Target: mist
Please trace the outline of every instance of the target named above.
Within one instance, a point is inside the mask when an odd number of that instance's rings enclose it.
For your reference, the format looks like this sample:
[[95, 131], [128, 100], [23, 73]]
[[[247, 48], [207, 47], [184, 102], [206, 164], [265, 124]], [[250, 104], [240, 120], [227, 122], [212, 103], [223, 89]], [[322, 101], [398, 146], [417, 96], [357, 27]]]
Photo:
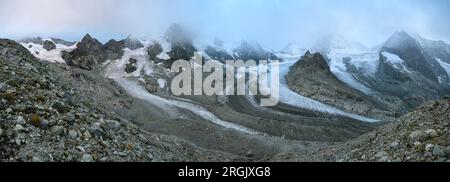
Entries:
[[319, 38], [325, 35], [335, 34], [350, 39], [359, 41], [368, 46], [375, 46], [380, 44], [396, 31], [403, 30], [416, 33], [426, 38], [450, 42], [450, 26], [448, 22], [450, 15], [450, 1], [444, 0], [378, 0], [368, 1], [346, 0], [196, 0], [69, 0], [0, 0], [0, 37], [5, 38], [17, 39], [34, 36], [49, 37], [58, 37], [73, 41], [78, 40], [85, 34], [89, 33], [104, 42], [112, 38], [120, 39], [130, 35], [141, 38], [155, 38], [163, 35], [166, 29], [173, 23], [178, 23], [196, 32], [199, 39], [210, 44], [216, 36], [226, 42], [236, 42], [242, 39], [255, 40], [259, 42], [264, 46], [276, 50], [281, 49], [288, 44], [294, 42], [307, 47], [312, 45]]

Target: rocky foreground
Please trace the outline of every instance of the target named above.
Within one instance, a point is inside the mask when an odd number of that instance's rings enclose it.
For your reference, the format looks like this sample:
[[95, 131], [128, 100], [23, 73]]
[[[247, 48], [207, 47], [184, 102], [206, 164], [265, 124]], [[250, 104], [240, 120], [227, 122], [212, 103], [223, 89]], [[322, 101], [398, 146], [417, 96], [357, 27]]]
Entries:
[[[100, 161], [212, 161], [234, 159], [230, 155], [218, 152], [204, 150], [188, 142], [173, 137], [157, 134], [153, 134], [142, 130], [131, 121], [121, 118], [106, 107], [101, 106], [102, 101], [98, 100], [104, 95], [119, 98], [115, 106], [122, 107], [127, 100], [123, 90], [114, 86], [113, 82], [103, 78], [102, 82], [86, 85], [86, 83], [91, 83], [87, 72], [64, 65], [41, 62], [26, 49], [14, 41], [1, 39], [0, 44], [0, 161], [81, 161], [85, 162]], [[111, 90], [95, 88], [101, 84], [106, 84]], [[88, 88], [91, 92], [85, 92]]]
[[450, 162], [450, 100], [440, 100], [426, 103], [421, 107], [412, 112], [401, 117], [396, 121], [385, 125], [374, 131], [347, 142], [329, 147], [319, 149], [301, 154], [289, 154], [277, 156], [274, 160], [277, 161], [336, 161], [334, 162], [355, 161], [388, 162], [429, 162], [433, 161], [442, 162]]

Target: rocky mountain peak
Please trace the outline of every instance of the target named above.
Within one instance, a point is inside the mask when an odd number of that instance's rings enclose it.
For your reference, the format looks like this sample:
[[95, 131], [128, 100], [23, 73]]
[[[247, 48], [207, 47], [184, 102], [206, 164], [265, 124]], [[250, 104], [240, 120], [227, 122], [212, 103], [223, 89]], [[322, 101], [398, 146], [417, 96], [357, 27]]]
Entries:
[[174, 24], [169, 27], [164, 36], [167, 41], [173, 44], [183, 44], [188, 43], [188, 44], [192, 43], [192, 38], [190, 34], [178, 24]]
[[144, 45], [136, 38], [132, 37], [132, 35], [130, 35], [126, 37], [127, 38], [121, 41], [123, 42], [125, 47], [131, 49], [129, 50], [134, 50], [139, 49], [144, 47]]
[[399, 31], [395, 33], [384, 43], [383, 48], [391, 49], [394, 48], [409, 48], [407, 47], [414, 48], [418, 48], [419, 46], [418, 42], [410, 35], [407, 32], [403, 31]]
[[240, 45], [236, 48], [233, 50], [234, 56], [238, 59], [246, 61], [247, 60], [253, 60], [257, 61], [262, 60], [274, 60], [278, 59], [274, 54], [268, 51], [264, 50], [258, 42], [254, 41], [250, 41], [242, 40]]
[[63, 51], [62, 54], [63, 59], [65, 60], [68, 65], [79, 67], [85, 69], [90, 70], [94, 69], [96, 65], [104, 61], [105, 60], [105, 56], [103, 46], [104, 45], [97, 40], [98, 39], [93, 38], [88, 34], [86, 34], [81, 41], [81, 42], [77, 44], [77, 48], [70, 52]]
[[310, 51], [307, 51], [304, 56], [302, 56], [300, 60], [298, 62], [298, 67], [301, 68], [308, 69], [312, 69], [316, 71], [324, 71], [327, 73], [331, 73], [330, 68], [328, 65], [328, 64], [324, 57], [319, 53], [317, 53], [311, 54]]

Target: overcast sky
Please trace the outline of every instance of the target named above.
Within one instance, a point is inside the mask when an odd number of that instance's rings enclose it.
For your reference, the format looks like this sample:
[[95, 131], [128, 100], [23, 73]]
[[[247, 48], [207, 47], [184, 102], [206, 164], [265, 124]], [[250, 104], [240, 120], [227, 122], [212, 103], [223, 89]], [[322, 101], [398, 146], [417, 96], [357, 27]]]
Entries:
[[70, 40], [79, 40], [85, 33], [89, 33], [103, 41], [113, 38], [119, 39], [131, 34], [137, 37], [148, 38], [161, 36], [170, 24], [179, 23], [198, 31], [200, 38], [206, 40], [212, 40], [215, 36], [227, 41], [236, 41], [243, 38], [258, 41], [265, 46], [275, 49], [279, 49], [291, 42], [297, 42], [306, 46], [313, 44], [316, 39], [327, 34], [338, 34], [351, 39], [355, 39], [369, 46], [373, 46], [384, 41], [394, 32], [400, 30], [417, 33], [427, 38], [443, 40], [450, 43], [450, 1], [444, 0], [302, 0], [130, 0], [0, 0], [0, 37], [17, 39], [32, 36], [46, 37], [51, 36], [64, 38]]

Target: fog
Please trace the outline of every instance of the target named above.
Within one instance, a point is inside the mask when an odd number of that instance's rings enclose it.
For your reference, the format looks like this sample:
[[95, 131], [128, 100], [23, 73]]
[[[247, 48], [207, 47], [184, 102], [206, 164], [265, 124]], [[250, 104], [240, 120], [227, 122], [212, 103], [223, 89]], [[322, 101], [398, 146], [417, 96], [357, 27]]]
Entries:
[[0, 37], [16, 39], [33, 36], [49, 37], [47, 36], [59, 37], [70, 40], [79, 40], [85, 33], [89, 33], [103, 41], [113, 38], [119, 39], [131, 34], [136, 37], [145, 38], [153, 38], [163, 35], [165, 30], [173, 23], [178, 23], [197, 32], [198, 38], [206, 42], [212, 42], [213, 38], [217, 37], [227, 42], [234, 42], [243, 39], [256, 40], [266, 47], [279, 50], [289, 43], [295, 42], [306, 47], [311, 45], [319, 38], [325, 35], [336, 34], [350, 39], [357, 40], [369, 46], [374, 46], [383, 42], [395, 31], [402, 30], [419, 34], [426, 38], [450, 41], [450, 27], [448, 19], [450, 15], [450, 1], [444, 0], [306, 0], [157, 0], [6, 0], [0, 0]]

